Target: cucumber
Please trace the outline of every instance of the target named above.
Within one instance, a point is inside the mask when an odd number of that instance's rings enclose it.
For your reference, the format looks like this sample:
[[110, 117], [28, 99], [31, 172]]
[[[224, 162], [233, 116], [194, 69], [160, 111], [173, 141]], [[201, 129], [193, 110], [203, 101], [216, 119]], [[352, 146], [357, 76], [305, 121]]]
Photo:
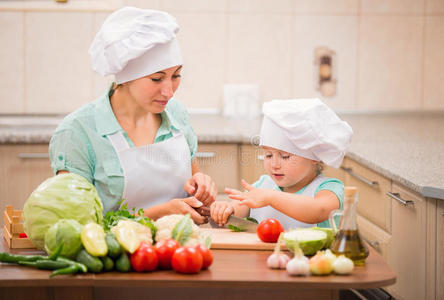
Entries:
[[122, 252], [122, 248], [121, 246], [115, 237], [112, 233], [108, 233], [105, 238], [106, 243], [108, 247], [108, 256], [115, 259], [119, 257], [120, 256]]
[[90, 272], [95, 273], [101, 272], [103, 268], [103, 264], [101, 260], [97, 257], [91, 255], [84, 249], [83, 249], [79, 251], [79, 252], [76, 259], [78, 262], [84, 264]]
[[122, 252], [121, 256], [117, 259], [115, 264], [116, 270], [118, 270], [120, 272], [128, 272], [131, 270], [131, 266], [129, 258], [126, 252]]
[[110, 257], [106, 256], [102, 257], [100, 257], [100, 259], [102, 262], [104, 267], [103, 270], [105, 271], [109, 271], [113, 270], [114, 266], [114, 262]]

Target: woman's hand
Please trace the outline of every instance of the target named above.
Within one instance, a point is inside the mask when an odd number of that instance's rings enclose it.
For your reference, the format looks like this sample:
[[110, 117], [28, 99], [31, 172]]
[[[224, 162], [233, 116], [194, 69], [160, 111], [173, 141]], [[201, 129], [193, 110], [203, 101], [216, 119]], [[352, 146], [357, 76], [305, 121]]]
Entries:
[[202, 202], [204, 206], [208, 207], [215, 201], [217, 193], [217, 189], [215, 184], [211, 177], [207, 175], [200, 172], [196, 172], [185, 184], [184, 189], [189, 195], [193, 195], [196, 199]]
[[167, 202], [168, 208], [168, 214], [190, 214], [193, 221], [197, 224], [203, 224], [206, 220], [206, 218], [197, 212], [194, 208], [198, 208], [202, 206], [202, 202], [201, 202], [194, 197], [189, 197], [187, 198], [179, 198], [173, 199]]
[[245, 180], [242, 180], [241, 183], [243, 187], [248, 191], [246, 192], [242, 192], [235, 189], [225, 188], [225, 193], [227, 193], [231, 199], [238, 200], [240, 205], [245, 205], [251, 208], [257, 208], [264, 207], [269, 205], [269, 199], [268, 195], [270, 190], [256, 188], [247, 183]]
[[214, 222], [220, 226], [223, 226], [227, 221], [229, 216], [233, 214], [234, 212], [234, 208], [229, 202], [223, 201], [216, 201], [211, 204], [210, 209], [210, 213], [211, 217], [214, 221]]

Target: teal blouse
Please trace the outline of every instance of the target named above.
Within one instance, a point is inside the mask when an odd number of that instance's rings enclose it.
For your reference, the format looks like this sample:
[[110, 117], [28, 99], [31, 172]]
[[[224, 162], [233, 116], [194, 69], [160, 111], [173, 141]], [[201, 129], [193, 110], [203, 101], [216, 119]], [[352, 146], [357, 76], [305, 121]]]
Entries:
[[[117, 209], [123, 193], [124, 185], [123, 171], [116, 153], [106, 135], [121, 131], [131, 147], [135, 147], [133, 143], [117, 121], [110, 105], [109, 91], [97, 100], [87, 104], [65, 117], [52, 136], [49, 146], [49, 152], [52, 169], [55, 175], [59, 170], [66, 170], [83, 176], [96, 187], [104, 207], [104, 212]], [[155, 138], [154, 144], [173, 137], [172, 130], [178, 130], [183, 133], [187, 141], [192, 159], [197, 149], [197, 138], [190, 124], [187, 111], [182, 103], [172, 98], [161, 115], [162, 121]]]
[[[340, 180], [333, 178], [328, 178], [317, 187], [315, 191], [315, 194], [322, 190], [327, 190], [331, 191], [335, 194], [338, 199], [339, 203], [339, 209], [343, 209], [344, 188], [344, 184]], [[252, 185], [257, 188], [261, 186], [264, 180], [270, 176], [266, 175], [263, 175]], [[329, 228], [331, 226], [328, 219], [316, 225], [319, 227], [325, 227]], [[278, 185], [274, 185], [273, 189], [279, 191], [283, 191]], [[294, 194], [302, 194], [306, 187], [306, 186], [301, 189]], [[334, 217], [337, 225], [339, 222], [339, 217]]]

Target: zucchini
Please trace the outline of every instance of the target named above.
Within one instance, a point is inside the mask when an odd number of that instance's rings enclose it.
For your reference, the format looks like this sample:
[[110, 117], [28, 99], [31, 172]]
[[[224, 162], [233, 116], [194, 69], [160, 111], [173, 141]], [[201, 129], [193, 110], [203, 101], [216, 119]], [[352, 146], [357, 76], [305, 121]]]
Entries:
[[82, 249], [78, 254], [76, 260], [80, 263], [84, 264], [90, 272], [95, 273], [101, 272], [103, 268], [103, 264], [101, 260], [97, 257], [91, 255], [84, 249]]
[[108, 247], [108, 256], [115, 259], [119, 257], [120, 256], [122, 252], [122, 248], [121, 246], [115, 237], [114, 234], [110, 233], [107, 233], [105, 239], [106, 243]]

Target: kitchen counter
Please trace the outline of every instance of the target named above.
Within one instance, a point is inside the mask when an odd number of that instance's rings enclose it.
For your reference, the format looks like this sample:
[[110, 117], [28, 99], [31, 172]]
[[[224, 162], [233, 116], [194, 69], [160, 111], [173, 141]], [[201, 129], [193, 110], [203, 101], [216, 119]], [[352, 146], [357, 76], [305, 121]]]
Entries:
[[[171, 270], [167, 271], [157, 271], [149, 273], [125, 273], [111, 272], [98, 274], [68, 275], [53, 278], [49, 278], [50, 271], [44, 271], [16, 265], [0, 263], [0, 294], [6, 299], [6, 295], [11, 295], [10, 299], [107, 299], [145, 299], [148, 294], [150, 299], [229, 299], [233, 300], [249, 298], [260, 299], [324, 299], [338, 299], [339, 289], [362, 289], [382, 287], [395, 283], [396, 276], [384, 262], [381, 257], [376, 251], [369, 247], [370, 253], [365, 267], [356, 267], [352, 274], [347, 276], [330, 275], [326, 276], [318, 276], [296, 277], [289, 276], [285, 270], [270, 270], [266, 265], [266, 260], [272, 251], [234, 250], [212, 250], [214, 257], [213, 265], [208, 269], [193, 275], [178, 274]], [[39, 254], [38, 250], [8, 250], [5, 240], [1, 237], [0, 252], [6, 251], [14, 253], [27, 254]]]
[[[347, 156], [394, 181], [399, 183], [427, 197], [444, 199], [444, 113], [395, 113], [393, 114], [344, 114], [340, 116], [351, 125], [354, 131], [351, 148], [347, 151]], [[190, 119], [200, 143], [233, 143], [248, 144], [255, 140], [260, 129], [261, 119], [247, 120], [236, 120], [228, 119], [218, 115], [191, 115]], [[41, 143], [48, 143], [53, 131], [62, 117], [0, 117], [0, 144]]]

